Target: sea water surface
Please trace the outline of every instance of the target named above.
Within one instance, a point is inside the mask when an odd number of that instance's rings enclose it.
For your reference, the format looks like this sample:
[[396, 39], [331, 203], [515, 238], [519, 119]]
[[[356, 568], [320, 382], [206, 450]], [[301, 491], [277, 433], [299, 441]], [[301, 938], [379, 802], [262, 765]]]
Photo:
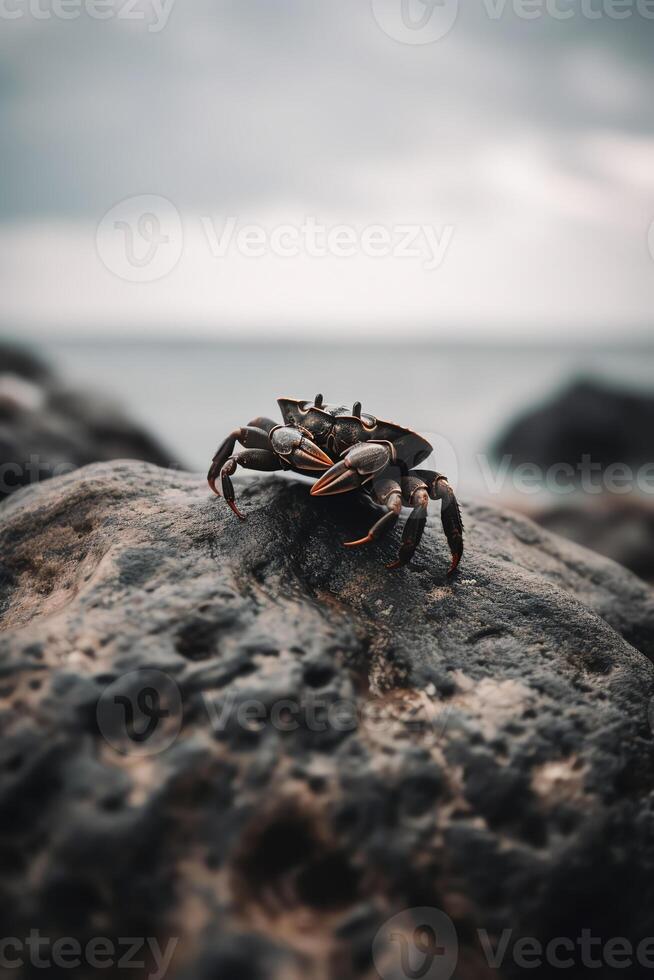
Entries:
[[434, 467], [450, 476], [461, 493], [488, 496], [497, 491], [489, 487], [486, 454], [496, 435], [520, 411], [546, 399], [575, 377], [596, 377], [647, 390], [654, 386], [654, 347], [574, 348], [555, 347], [404, 344], [371, 344], [231, 343], [196, 341], [93, 341], [42, 342], [39, 347], [69, 381], [114, 397], [124, 410], [159, 437], [174, 457], [193, 470], [206, 470], [217, 445], [228, 432], [258, 415], [278, 416], [276, 397], [311, 398], [320, 391], [327, 401], [350, 403], [360, 400], [364, 410], [419, 430], [435, 445]]

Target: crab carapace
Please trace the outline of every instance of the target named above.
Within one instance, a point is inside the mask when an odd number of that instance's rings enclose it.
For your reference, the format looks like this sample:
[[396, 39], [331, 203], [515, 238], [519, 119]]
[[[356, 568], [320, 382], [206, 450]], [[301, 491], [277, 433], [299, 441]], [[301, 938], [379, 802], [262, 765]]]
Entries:
[[[385, 510], [363, 538], [345, 543], [346, 547], [357, 547], [376, 540], [395, 525], [404, 506], [412, 509], [406, 522], [398, 557], [387, 568], [399, 568], [410, 561], [421, 539], [426, 523], [429, 498], [441, 501], [441, 520], [452, 558], [448, 574], [455, 572], [463, 553], [463, 524], [458, 503], [446, 477], [437, 472], [418, 468], [434, 449], [426, 439], [410, 429], [363, 412], [359, 401], [350, 408], [325, 403], [321, 394], [312, 401], [278, 398], [283, 424], [260, 416], [230, 433], [217, 450], [208, 473], [209, 486], [220, 497], [215, 481], [220, 477], [223, 497], [238, 518], [246, 519], [237, 507], [231, 477], [239, 466], [260, 471], [291, 470], [304, 475], [321, 474], [309, 491], [313, 497], [358, 490], [367, 494]], [[234, 453], [237, 441], [245, 449]]]

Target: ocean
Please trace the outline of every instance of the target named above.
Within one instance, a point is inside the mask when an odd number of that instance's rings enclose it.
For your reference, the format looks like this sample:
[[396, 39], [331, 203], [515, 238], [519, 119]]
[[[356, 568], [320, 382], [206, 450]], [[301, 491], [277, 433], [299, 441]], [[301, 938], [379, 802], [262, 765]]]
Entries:
[[260, 414], [278, 418], [276, 397], [285, 396], [310, 399], [320, 391], [327, 401], [350, 403], [361, 400], [363, 410], [417, 429], [435, 444], [434, 467], [448, 475], [460, 493], [484, 497], [489, 491], [481, 459], [500, 430], [522, 410], [546, 399], [571, 380], [581, 376], [607, 379], [616, 383], [651, 390], [654, 373], [654, 347], [565, 348], [561, 347], [401, 344], [373, 344], [231, 343], [188, 341], [99, 341], [40, 342], [37, 346], [67, 380], [113, 397], [123, 409], [160, 438], [174, 457], [191, 469], [205, 472], [217, 445], [230, 430]]

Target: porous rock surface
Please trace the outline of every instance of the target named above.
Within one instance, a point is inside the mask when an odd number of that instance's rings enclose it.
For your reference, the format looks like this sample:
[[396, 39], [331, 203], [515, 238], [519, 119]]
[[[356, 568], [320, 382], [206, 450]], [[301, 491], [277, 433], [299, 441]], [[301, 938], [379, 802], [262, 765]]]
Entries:
[[[627, 571], [508, 513], [464, 503], [467, 550], [458, 577], [446, 580], [447, 550], [436, 511], [412, 566], [394, 573], [383, 566], [398, 551], [397, 535], [367, 550], [345, 551], [338, 542], [366, 530], [372, 515], [351, 495], [313, 501], [302, 483], [273, 478], [239, 482], [236, 496], [250, 519], [242, 525], [198, 476], [123, 462], [98, 464], [13, 495], [0, 507], [0, 846], [3, 935], [24, 936], [37, 926], [44, 936], [178, 938], [170, 978], [374, 978], [372, 943], [381, 924], [405, 908], [433, 907], [452, 918], [459, 940], [457, 978], [524, 975], [510, 961], [496, 974], [487, 965], [478, 929], [496, 940], [507, 927], [518, 937], [578, 936], [585, 927], [606, 938], [650, 936], [654, 893], [653, 739], [647, 712], [654, 682], [654, 602], [648, 588]], [[168, 715], [157, 720], [161, 751], [154, 753], [98, 709], [111, 690], [135, 699], [144, 674], [152, 687], [166, 674], [181, 701], [161, 690]]]
[[610, 558], [634, 572], [650, 584], [654, 584], [654, 501], [633, 496], [627, 499], [605, 494], [598, 499], [576, 504], [554, 506], [529, 514], [532, 519], [549, 530]]

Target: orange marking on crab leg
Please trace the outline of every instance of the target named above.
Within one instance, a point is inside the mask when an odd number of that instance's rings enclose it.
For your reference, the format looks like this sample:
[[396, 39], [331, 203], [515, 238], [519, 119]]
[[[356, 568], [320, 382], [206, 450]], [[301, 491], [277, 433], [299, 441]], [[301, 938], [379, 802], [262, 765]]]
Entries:
[[239, 510], [234, 500], [225, 500], [234, 513], [241, 521], [245, 521], [247, 519], [245, 515]]
[[352, 548], [361, 546], [372, 542], [374, 539], [370, 533], [363, 538], [353, 541], [343, 542], [344, 547]]
[[453, 556], [453, 557], [449, 568], [447, 574], [449, 576], [453, 574], [456, 570], [459, 564], [460, 560], [462, 556], [461, 554], [457, 554]]

